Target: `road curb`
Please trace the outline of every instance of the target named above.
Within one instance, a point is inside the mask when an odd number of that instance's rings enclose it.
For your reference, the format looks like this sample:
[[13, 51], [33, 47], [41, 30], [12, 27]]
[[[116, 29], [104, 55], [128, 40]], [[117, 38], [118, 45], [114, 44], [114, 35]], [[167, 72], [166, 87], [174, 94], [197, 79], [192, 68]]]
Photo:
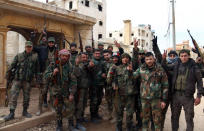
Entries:
[[15, 123], [5, 126], [1, 128], [0, 127], [0, 131], [23, 131], [29, 128], [31, 128], [43, 123], [49, 122], [55, 119], [56, 117], [55, 118], [55, 113], [53, 112], [46, 112], [44, 113], [40, 116], [34, 116], [31, 118], [26, 118], [25, 120]]

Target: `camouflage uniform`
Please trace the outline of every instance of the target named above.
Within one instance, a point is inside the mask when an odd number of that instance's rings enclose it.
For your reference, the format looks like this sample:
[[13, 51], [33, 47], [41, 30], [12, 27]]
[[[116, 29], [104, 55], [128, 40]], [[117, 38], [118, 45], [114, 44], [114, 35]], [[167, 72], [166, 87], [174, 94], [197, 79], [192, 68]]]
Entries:
[[98, 113], [99, 107], [102, 101], [103, 93], [103, 89], [105, 80], [106, 79], [102, 78], [102, 74], [105, 73], [104, 62], [100, 59], [98, 60], [94, 58], [92, 60], [94, 64], [94, 68], [93, 66], [90, 70], [91, 70], [91, 81], [92, 85], [90, 89], [89, 96], [90, 94], [90, 106], [91, 118], [95, 119], [96, 118], [98, 117]]
[[[107, 102], [108, 108], [108, 110], [109, 114], [108, 114], [110, 118], [111, 118], [113, 110], [113, 91], [112, 84], [110, 83], [105, 82], [105, 98]], [[109, 70], [113, 65], [111, 60], [107, 61], [109, 62], [105, 61], [105, 69], [107, 75], [109, 71]]]
[[118, 90], [115, 90], [114, 93], [114, 105], [116, 113], [117, 124], [116, 125], [117, 130], [122, 130], [122, 122], [123, 118], [124, 108], [126, 108], [126, 124], [127, 130], [129, 129], [131, 130], [135, 103], [135, 97], [136, 91], [133, 85], [132, 72], [127, 70], [127, 66], [129, 65], [121, 65], [117, 66], [112, 66], [109, 71], [107, 79], [107, 81], [109, 84], [112, 80], [114, 86], [118, 87]]
[[[10, 102], [10, 115], [12, 112], [13, 117], [9, 117], [4, 119], [7, 120], [14, 118], [14, 113], [17, 105], [17, 101], [21, 88], [23, 91], [23, 115], [28, 116], [26, 117], [31, 117], [31, 115], [27, 113], [27, 110], [29, 106], [30, 96], [31, 86], [30, 84], [33, 79], [34, 75], [37, 76], [38, 76], [39, 72], [39, 69], [38, 55], [31, 52], [32, 53], [26, 53], [26, 51], [22, 52], [24, 53], [20, 53], [16, 55], [8, 70], [8, 74], [11, 70], [15, 70], [14, 77], [13, 85], [12, 86], [10, 92], [11, 97]], [[28, 41], [26, 42], [26, 46], [32, 46], [32, 42]]]
[[74, 67], [75, 65], [75, 61], [78, 55], [78, 51], [74, 51], [76, 52], [71, 52], [70, 62]]
[[150, 68], [145, 64], [143, 64], [140, 68], [136, 70], [133, 75], [134, 78], [141, 78], [140, 92], [142, 107], [142, 114], [141, 112], [142, 118], [142, 123], [143, 129], [144, 131], [148, 130], [150, 119], [151, 121], [151, 115], [152, 115], [155, 128], [156, 131], [160, 131], [161, 129], [162, 111], [160, 105], [160, 104], [163, 100], [164, 102], [167, 100], [168, 94], [168, 79], [166, 74], [161, 65], [155, 63], [154, 67]]
[[69, 95], [72, 94], [74, 95], [76, 91], [77, 87], [77, 81], [76, 77], [73, 72], [72, 65], [68, 62], [61, 66], [61, 73], [57, 73], [57, 75], [55, 76], [53, 76], [53, 72], [56, 67], [60, 69], [60, 65], [59, 64], [55, 64], [53, 63], [49, 65], [46, 71], [44, 76], [46, 80], [50, 81], [50, 85], [52, 86], [52, 91], [54, 99], [54, 105], [57, 115], [57, 119], [60, 124], [61, 125], [62, 125], [63, 111], [64, 110], [65, 110], [65, 114], [69, 121], [69, 125], [73, 125], [73, 117], [75, 109], [74, 103], [74, 99], [71, 103], [69, 100]]
[[74, 72], [76, 76], [78, 81], [77, 85], [78, 85], [76, 96], [76, 112], [75, 112], [77, 120], [82, 120], [84, 116], [84, 111], [87, 104], [88, 94], [88, 90], [90, 86], [90, 74], [88, 66], [89, 63], [87, 62], [84, 62], [80, 63], [81, 64], [75, 66]]

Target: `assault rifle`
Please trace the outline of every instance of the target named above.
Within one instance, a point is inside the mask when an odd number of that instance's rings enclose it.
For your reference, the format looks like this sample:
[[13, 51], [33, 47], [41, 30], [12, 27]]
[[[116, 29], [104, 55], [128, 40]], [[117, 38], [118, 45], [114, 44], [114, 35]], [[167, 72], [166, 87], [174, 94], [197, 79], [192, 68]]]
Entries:
[[83, 47], [82, 40], [80, 34], [80, 32], [78, 33], [79, 37], [80, 49], [82, 53], [83, 51]]

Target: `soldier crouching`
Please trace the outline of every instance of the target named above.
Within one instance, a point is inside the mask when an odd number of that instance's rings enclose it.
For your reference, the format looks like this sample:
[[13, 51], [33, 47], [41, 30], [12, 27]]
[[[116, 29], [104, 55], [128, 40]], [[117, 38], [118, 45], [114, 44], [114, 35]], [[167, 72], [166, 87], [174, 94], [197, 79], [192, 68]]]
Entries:
[[74, 102], [74, 95], [76, 91], [77, 85], [77, 80], [73, 72], [72, 66], [69, 62], [70, 53], [65, 49], [64, 49], [59, 52], [59, 60], [54, 63], [49, 65], [45, 73], [45, 79], [51, 81], [52, 90], [54, 98], [54, 105], [57, 115], [57, 131], [62, 131], [62, 120], [64, 112], [65, 112], [65, 116], [67, 117], [69, 124], [68, 128], [70, 131], [75, 130], [75, 128], [73, 123], [74, 109], [75, 111]]

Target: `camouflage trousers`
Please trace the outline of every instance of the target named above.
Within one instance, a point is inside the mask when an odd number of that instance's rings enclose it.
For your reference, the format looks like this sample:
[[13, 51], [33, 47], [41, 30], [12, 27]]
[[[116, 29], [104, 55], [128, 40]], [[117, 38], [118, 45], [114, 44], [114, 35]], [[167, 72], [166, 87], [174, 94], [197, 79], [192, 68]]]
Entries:
[[76, 112], [75, 113], [76, 119], [81, 119], [83, 117], [85, 109], [87, 105], [88, 93], [88, 88], [86, 89], [78, 89], [76, 95], [75, 99], [76, 101]]
[[192, 97], [186, 97], [184, 94], [184, 92], [177, 92], [173, 95], [171, 105], [171, 117], [172, 131], [178, 131], [179, 127], [179, 119], [182, 108], [183, 106], [184, 110], [185, 116], [187, 126], [186, 131], [193, 131], [194, 125], [193, 119], [194, 117], [194, 98]]
[[39, 103], [38, 107], [41, 111], [42, 108], [42, 105], [45, 98], [46, 96], [47, 98], [48, 87], [46, 86], [49, 86], [45, 83], [41, 83], [43, 84], [40, 84], [39, 91], [40, 91], [39, 96]]
[[96, 117], [96, 116], [98, 113], [99, 107], [102, 101], [103, 95], [103, 87], [102, 85], [98, 85], [98, 86], [91, 87], [90, 90], [89, 94], [90, 98], [90, 109], [91, 115], [92, 117]]
[[117, 125], [122, 123], [124, 111], [124, 108], [126, 108], [126, 126], [132, 126], [132, 123], [133, 115], [135, 107], [134, 108], [135, 104], [135, 97], [134, 95], [130, 95], [124, 96], [120, 95], [119, 97], [115, 97], [114, 100], [114, 105], [116, 113], [116, 115]]
[[142, 109], [141, 113], [142, 121], [142, 129], [143, 131], [147, 131], [149, 127], [149, 124], [151, 120], [151, 116], [152, 117], [154, 125], [154, 127], [155, 131], [160, 131], [161, 129], [162, 113], [161, 104], [161, 100], [159, 99], [148, 100], [146, 99], [141, 99]]
[[54, 96], [54, 106], [56, 113], [57, 120], [62, 120], [63, 116], [64, 117], [68, 118], [68, 120], [73, 120], [73, 118], [75, 110], [75, 103], [74, 101], [70, 102], [68, 98], [69, 97], [56, 96], [58, 97]]
[[135, 100], [135, 107], [136, 119], [137, 123], [136, 126], [140, 128], [142, 125], [141, 111], [141, 107], [142, 109], [141, 105], [142, 107], [141, 102], [140, 95], [138, 95], [140, 94], [136, 95]]
[[27, 109], [29, 106], [30, 97], [30, 93], [31, 89], [30, 82], [24, 81], [19, 81], [15, 80], [14, 79], [13, 84], [10, 91], [10, 98], [11, 96], [10, 103], [10, 109], [15, 110], [17, 105], [17, 101], [21, 88], [23, 92], [23, 107]]
[[105, 98], [107, 102], [108, 110], [110, 114], [109, 115], [113, 112], [113, 91], [112, 87], [106, 87], [105, 90]]

